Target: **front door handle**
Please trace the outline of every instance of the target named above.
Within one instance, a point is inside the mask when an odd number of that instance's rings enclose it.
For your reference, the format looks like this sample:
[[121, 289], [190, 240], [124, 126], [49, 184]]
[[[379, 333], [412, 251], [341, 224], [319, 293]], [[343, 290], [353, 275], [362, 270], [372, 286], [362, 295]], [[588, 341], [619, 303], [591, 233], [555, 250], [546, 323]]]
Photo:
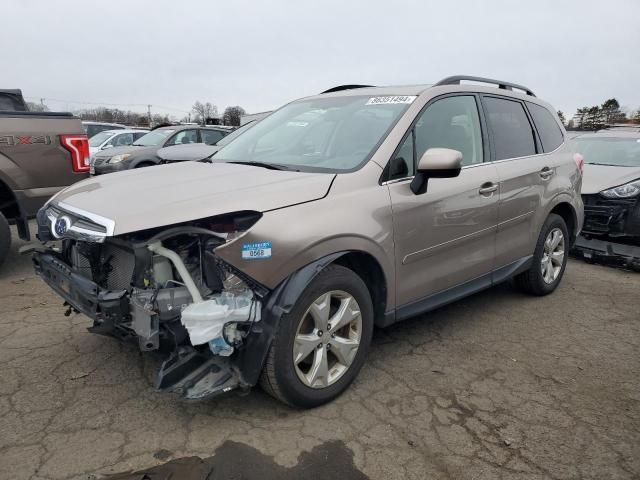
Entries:
[[545, 166], [539, 173], [540, 177], [545, 180], [550, 178], [553, 175], [554, 171], [550, 168], [547, 166]]
[[479, 190], [479, 193], [482, 195], [488, 196], [498, 190], [498, 184], [491, 182], [487, 182], [483, 184]]

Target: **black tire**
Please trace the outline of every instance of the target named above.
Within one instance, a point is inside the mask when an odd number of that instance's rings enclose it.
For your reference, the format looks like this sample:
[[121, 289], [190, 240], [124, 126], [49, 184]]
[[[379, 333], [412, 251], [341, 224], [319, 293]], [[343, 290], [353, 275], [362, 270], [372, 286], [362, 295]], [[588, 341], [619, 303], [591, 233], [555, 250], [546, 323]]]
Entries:
[[[269, 351], [260, 379], [260, 384], [266, 393], [291, 406], [301, 408], [309, 408], [321, 405], [334, 399], [344, 392], [358, 374], [364, 363], [370, 346], [374, 323], [374, 314], [370, 294], [363, 280], [351, 270], [338, 265], [331, 265], [321, 271], [317, 276], [306, 288], [290, 312], [282, 317], [279, 327]], [[302, 317], [310, 305], [322, 294], [334, 290], [341, 290], [352, 296], [359, 305], [362, 321], [362, 330], [359, 347], [351, 364], [341, 377], [332, 384], [322, 388], [313, 388], [306, 385], [301, 381], [296, 372], [293, 359], [294, 338]]]
[[0, 265], [2, 264], [8, 255], [11, 243], [11, 233], [8, 222], [2, 213], [0, 213]]
[[[567, 262], [570, 239], [567, 227], [563, 218], [556, 214], [550, 214], [542, 228], [536, 246], [534, 253], [531, 267], [526, 271], [516, 276], [515, 281], [516, 286], [522, 291], [531, 295], [542, 296], [550, 294], [556, 289], [563, 277]], [[544, 244], [548, 234], [555, 228], [559, 228], [564, 236], [565, 252], [563, 262], [559, 273], [555, 280], [551, 283], [547, 283], [543, 278], [542, 267], [542, 259], [544, 252]]]

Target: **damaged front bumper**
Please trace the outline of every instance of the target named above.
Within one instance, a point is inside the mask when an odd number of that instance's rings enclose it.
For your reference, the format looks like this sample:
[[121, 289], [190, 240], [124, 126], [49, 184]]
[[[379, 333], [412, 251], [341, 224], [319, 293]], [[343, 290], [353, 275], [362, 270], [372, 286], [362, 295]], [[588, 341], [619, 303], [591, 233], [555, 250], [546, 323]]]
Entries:
[[626, 199], [607, 199], [597, 194], [595, 195], [583, 195], [585, 219], [583, 229], [575, 244], [573, 253], [577, 256], [589, 261], [620, 266], [625, 268], [640, 269], [640, 199], [636, 198]]
[[[107, 290], [81, 275], [52, 252], [43, 251], [33, 253], [33, 261], [36, 272], [53, 290], [65, 299], [65, 303], [69, 308], [68, 313], [74, 310], [80, 312], [93, 319], [93, 326], [87, 329], [93, 333], [117, 337], [123, 340], [134, 339], [144, 340], [145, 344], [139, 346], [144, 350], [151, 350], [153, 346], [148, 339], [153, 339], [159, 342], [160, 326], [158, 322], [150, 322], [148, 335], [138, 336], [132, 328], [130, 294], [125, 290]], [[245, 388], [251, 386], [244, 381], [242, 372], [236, 369], [232, 359], [211, 355], [187, 345], [178, 345], [171, 353], [168, 359], [164, 361], [158, 375], [156, 385], [159, 390], [173, 392], [188, 400], [201, 400], [238, 388]], [[180, 343], [180, 337], [185, 341], [185, 332], [174, 331], [179, 325], [174, 325], [165, 329], [172, 334], [174, 342]]]

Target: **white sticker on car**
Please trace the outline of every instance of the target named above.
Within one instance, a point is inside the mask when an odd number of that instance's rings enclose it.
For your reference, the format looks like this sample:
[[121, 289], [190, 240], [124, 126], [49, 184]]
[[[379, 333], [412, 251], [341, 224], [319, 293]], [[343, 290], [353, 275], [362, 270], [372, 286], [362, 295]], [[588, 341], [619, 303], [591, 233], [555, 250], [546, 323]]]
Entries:
[[366, 105], [396, 104], [410, 104], [418, 97], [414, 96], [382, 96], [380, 97], [371, 97], [366, 103]]
[[271, 242], [261, 242], [255, 243], [243, 244], [241, 248], [241, 253], [242, 259], [249, 260], [262, 259], [266, 259], [271, 258], [272, 254], [272, 246]]

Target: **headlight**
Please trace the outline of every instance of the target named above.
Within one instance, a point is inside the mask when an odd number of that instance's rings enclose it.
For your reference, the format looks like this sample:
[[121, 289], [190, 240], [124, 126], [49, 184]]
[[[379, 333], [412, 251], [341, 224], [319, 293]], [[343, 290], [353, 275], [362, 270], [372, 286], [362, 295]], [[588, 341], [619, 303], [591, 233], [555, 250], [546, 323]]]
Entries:
[[623, 185], [602, 191], [600, 194], [605, 197], [610, 199], [631, 198], [640, 195], [640, 179], [639, 179]]
[[129, 158], [132, 155], [127, 153], [128, 154], [123, 154], [117, 155], [110, 157], [110, 158], [107, 163], [113, 164], [114, 163], [119, 163]]

